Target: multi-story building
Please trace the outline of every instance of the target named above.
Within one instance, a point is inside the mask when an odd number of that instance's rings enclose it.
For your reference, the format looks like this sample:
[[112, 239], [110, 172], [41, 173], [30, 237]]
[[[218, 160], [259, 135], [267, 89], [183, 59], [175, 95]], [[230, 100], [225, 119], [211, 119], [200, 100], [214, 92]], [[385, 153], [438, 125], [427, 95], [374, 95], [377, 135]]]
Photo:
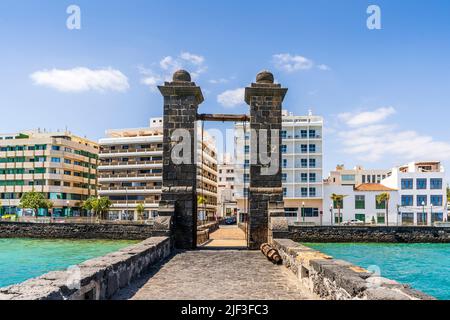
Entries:
[[[143, 218], [148, 219], [157, 215], [159, 203], [161, 195], [162, 181], [163, 133], [163, 118], [151, 118], [149, 127], [143, 128], [110, 130], [106, 132], [107, 137], [100, 140], [100, 154], [99, 179], [100, 187], [98, 195], [108, 197], [113, 204], [109, 214], [109, 219], [130, 220], [139, 220], [137, 205], [142, 204], [145, 208]], [[205, 204], [199, 205], [199, 210], [203, 211], [205, 206], [208, 217], [214, 217], [217, 206], [217, 163], [215, 149], [208, 134], [205, 131], [203, 159], [201, 155], [200, 141], [198, 144], [198, 161], [203, 161], [204, 165], [199, 169], [197, 183], [198, 187], [197, 194], [204, 196]]]
[[235, 198], [235, 191], [234, 187], [235, 179], [235, 165], [230, 154], [224, 154], [222, 161], [218, 165], [218, 216], [223, 218], [232, 216], [236, 214], [237, 204]]
[[109, 219], [130, 220], [137, 220], [139, 217], [136, 209], [139, 203], [145, 206], [144, 218], [148, 218], [156, 215], [160, 198], [162, 182], [162, 155], [163, 131], [161, 118], [150, 119], [150, 127], [144, 128], [110, 130], [106, 132], [107, 137], [100, 140], [100, 164], [98, 169], [100, 186], [99, 195], [109, 198], [112, 202], [112, 207], [109, 213]]
[[[306, 116], [296, 116], [283, 110], [282, 127], [282, 174], [284, 199], [286, 216], [294, 218], [303, 213], [306, 222], [318, 222], [323, 211], [323, 118], [310, 113]], [[249, 170], [250, 166], [250, 127], [238, 122], [235, 127], [237, 133], [235, 140], [235, 154], [236, 162], [235, 177], [236, 181], [235, 186], [236, 190], [235, 195], [240, 213], [248, 212], [248, 202], [246, 201], [250, 180]]]
[[[97, 195], [97, 178], [98, 144], [68, 132], [62, 132], [50, 133], [37, 130], [13, 134], [0, 135], [0, 195], [1, 199], [0, 214], [32, 215], [31, 211], [18, 209], [22, 194], [33, 191], [43, 193], [53, 204], [51, 211], [53, 217], [66, 216], [80, 216], [82, 212], [81, 203], [89, 197]], [[38, 216], [47, 216], [49, 212], [43, 209], [38, 212]]]
[[337, 185], [351, 185], [356, 186], [362, 184], [378, 184], [390, 174], [390, 170], [386, 169], [365, 169], [361, 166], [357, 166], [352, 169], [345, 169], [344, 165], [338, 165], [335, 171], [331, 171], [327, 181], [328, 184]]
[[217, 211], [218, 201], [217, 197], [218, 187], [218, 164], [216, 146], [216, 142], [213, 136], [209, 134], [205, 129], [202, 135], [202, 126], [198, 122], [196, 133], [197, 131], [197, 196], [203, 198], [198, 204], [199, 220], [217, 220]]
[[[353, 185], [341, 185], [330, 183], [325, 183], [324, 188], [324, 205], [325, 211], [321, 222], [325, 225], [336, 225], [340, 223], [353, 220], [357, 220], [367, 224], [386, 225], [387, 222], [390, 225], [399, 225], [397, 212], [398, 194], [397, 190], [377, 183]], [[383, 193], [387, 193], [391, 196], [388, 204], [388, 217], [386, 220], [386, 203], [377, 201], [377, 196]], [[343, 196], [343, 201], [339, 203], [331, 199], [333, 194], [339, 195]]]
[[431, 225], [435, 222], [444, 221], [447, 210], [445, 175], [444, 166], [438, 161], [430, 161], [428, 162], [414, 162], [398, 167], [392, 169], [389, 177], [382, 181], [382, 184], [388, 187], [398, 189], [399, 197], [398, 214], [403, 225]]

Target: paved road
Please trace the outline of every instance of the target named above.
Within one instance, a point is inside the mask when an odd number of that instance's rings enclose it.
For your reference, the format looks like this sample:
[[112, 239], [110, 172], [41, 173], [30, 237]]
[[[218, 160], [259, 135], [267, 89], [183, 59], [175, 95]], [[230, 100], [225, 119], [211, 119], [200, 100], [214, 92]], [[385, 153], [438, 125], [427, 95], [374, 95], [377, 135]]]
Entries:
[[210, 234], [210, 241], [201, 247], [208, 248], [246, 248], [247, 246], [246, 237], [244, 232], [235, 225], [230, 226], [222, 226], [216, 231]]
[[128, 288], [119, 292], [114, 299], [119, 300], [127, 299], [138, 300], [224, 300], [245, 300], [249, 299], [270, 300], [302, 300], [315, 298], [301, 286], [295, 276], [283, 266], [277, 266], [268, 261], [259, 251], [236, 250], [232, 251], [224, 250], [198, 250], [192, 251], [180, 252], [161, 265], [155, 267], [149, 275], [139, 280]]

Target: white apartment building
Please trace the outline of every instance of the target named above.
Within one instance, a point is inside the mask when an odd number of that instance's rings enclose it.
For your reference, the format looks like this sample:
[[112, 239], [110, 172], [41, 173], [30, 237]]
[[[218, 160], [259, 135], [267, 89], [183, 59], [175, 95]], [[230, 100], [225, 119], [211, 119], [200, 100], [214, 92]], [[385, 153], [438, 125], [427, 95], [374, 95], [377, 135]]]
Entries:
[[447, 219], [446, 215], [447, 209], [445, 177], [445, 173], [444, 168], [439, 161], [431, 161], [427, 162], [413, 162], [399, 167], [393, 168], [389, 177], [382, 181], [382, 184], [388, 187], [398, 189], [399, 197], [399, 202], [398, 213], [401, 219], [402, 225], [431, 225], [435, 222], [444, 221]]
[[[324, 186], [324, 208], [326, 208], [321, 223], [324, 225], [337, 225], [341, 222], [346, 222], [352, 220], [357, 220], [367, 224], [382, 225], [399, 225], [397, 210], [398, 196], [397, 190], [385, 186], [381, 184], [360, 184], [356, 186], [352, 185], [341, 185], [326, 183]], [[391, 196], [388, 205], [388, 219], [386, 219], [386, 203], [381, 203], [377, 202], [377, 196], [383, 193], [387, 193]], [[331, 198], [333, 194], [344, 196], [343, 202], [339, 203], [333, 201]]]
[[335, 171], [331, 171], [327, 180], [327, 184], [338, 185], [352, 185], [357, 186], [357, 185], [369, 183], [370, 184], [379, 184], [383, 179], [387, 178], [391, 170], [387, 169], [365, 169], [361, 166], [357, 166], [352, 169], [346, 169], [344, 165], [338, 165]]
[[[149, 127], [143, 128], [110, 130], [106, 132], [107, 137], [100, 140], [100, 165], [98, 169], [99, 177], [98, 181], [100, 185], [99, 192], [100, 196], [109, 198], [113, 204], [109, 214], [110, 219], [129, 220], [138, 220], [137, 205], [142, 204], [145, 208], [143, 218], [147, 219], [157, 215], [161, 195], [163, 158], [163, 118], [151, 118]], [[203, 161], [203, 166], [198, 165], [199, 171], [197, 175], [197, 194], [204, 196], [205, 202], [198, 209], [206, 213], [206, 217], [213, 217], [217, 206], [217, 163], [214, 143], [205, 131], [205, 137], [203, 145], [203, 158], [201, 154], [200, 137], [202, 133], [197, 131], [197, 151], [198, 161]]]
[[235, 195], [235, 165], [230, 154], [224, 154], [222, 160], [218, 165], [218, 212], [218, 216], [223, 218], [232, 216], [236, 214], [237, 206]]
[[[294, 219], [303, 212], [306, 222], [318, 222], [323, 211], [323, 118], [310, 113], [306, 116], [297, 116], [284, 110], [282, 121], [282, 173], [285, 208], [286, 216]], [[250, 180], [249, 172], [250, 164], [250, 149], [249, 145], [250, 139], [250, 128], [248, 124], [245, 130], [242, 123], [236, 124], [235, 153], [236, 164], [235, 177], [235, 195], [240, 213], [247, 213], [248, 205], [246, 201]]]

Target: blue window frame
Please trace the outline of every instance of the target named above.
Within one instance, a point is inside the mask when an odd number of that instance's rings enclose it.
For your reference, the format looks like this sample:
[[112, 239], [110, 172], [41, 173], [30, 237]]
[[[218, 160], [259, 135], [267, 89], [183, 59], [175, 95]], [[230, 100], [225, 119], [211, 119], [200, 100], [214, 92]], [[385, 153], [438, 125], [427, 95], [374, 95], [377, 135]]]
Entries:
[[413, 206], [413, 196], [411, 195], [402, 195], [401, 200], [402, 206]]
[[434, 206], [442, 206], [443, 204], [443, 196], [441, 195], [431, 195], [431, 204]]
[[283, 153], [287, 153], [287, 146], [286, 145], [282, 145], [281, 148], [281, 152]]
[[282, 132], [281, 130], [281, 135], [282, 139], [286, 139], [287, 137], [287, 131], [283, 130]]
[[442, 179], [438, 178], [440, 179], [430, 179], [430, 188], [433, 190], [437, 190], [442, 189], [443, 184]]
[[425, 206], [428, 205], [428, 197], [425, 195], [417, 195], [417, 206], [422, 206], [422, 204], [423, 202]]
[[58, 163], [62, 162], [61, 161], [61, 159], [56, 157], [52, 157], [51, 160], [51, 162]]
[[404, 190], [409, 190], [413, 189], [413, 179], [402, 179], [401, 182], [401, 189]]
[[427, 179], [417, 179], [416, 184], [416, 188], [419, 190], [423, 190], [427, 189]]

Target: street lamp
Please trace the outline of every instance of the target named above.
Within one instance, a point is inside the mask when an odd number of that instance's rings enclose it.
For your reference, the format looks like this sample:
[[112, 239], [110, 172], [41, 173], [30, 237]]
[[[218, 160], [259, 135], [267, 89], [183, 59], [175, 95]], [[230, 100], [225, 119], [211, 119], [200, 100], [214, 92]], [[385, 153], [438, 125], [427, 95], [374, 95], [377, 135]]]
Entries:
[[67, 217], [70, 217], [70, 205], [69, 207], [70, 203], [67, 199], [66, 203], [67, 207]]
[[305, 221], [305, 211], [304, 213], [305, 202], [302, 202], [302, 214], [303, 220], [302, 218], [304, 224]]
[[423, 207], [422, 216], [422, 225], [424, 225], [425, 219], [424, 221], [425, 213], [425, 203], [426, 202], [422, 201], [422, 209]]

